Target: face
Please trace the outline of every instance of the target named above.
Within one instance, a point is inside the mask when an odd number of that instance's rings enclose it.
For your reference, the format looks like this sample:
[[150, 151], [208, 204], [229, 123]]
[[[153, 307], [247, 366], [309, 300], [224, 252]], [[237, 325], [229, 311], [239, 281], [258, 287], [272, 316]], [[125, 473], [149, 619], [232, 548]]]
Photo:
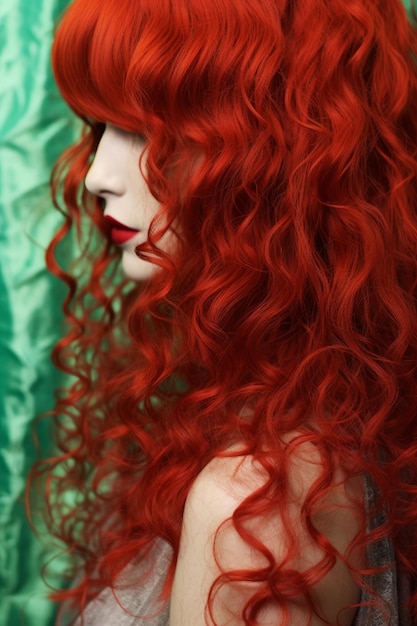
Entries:
[[[86, 187], [92, 193], [105, 201], [104, 215], [111, 225], [111, 237], [116, 244], [121, 247], [123, 269], [126, 275], [136, 281], [142, 281], [151, 278], [157, 267], [152, 262], [140, 259], [134, 251], [137, 246], [147, 241], [149, 227], [160, 206], [150, 191], [139, 168], [139, 159], [146, 148], [145, 141], [140, 135], [133, 134], [107, 124], [91, 166], [85, 180]], [[167, 249], [166, 234], [157, 244], [165, 250]], [[142, 161], [142, 167], [146, 172], [146, 154]]]

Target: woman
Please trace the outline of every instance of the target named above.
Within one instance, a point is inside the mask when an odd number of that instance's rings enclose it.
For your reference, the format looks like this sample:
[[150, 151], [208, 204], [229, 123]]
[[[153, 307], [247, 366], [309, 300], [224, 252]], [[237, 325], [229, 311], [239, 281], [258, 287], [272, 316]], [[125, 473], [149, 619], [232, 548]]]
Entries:
[[[69, 330], [54, 352], [58, 365], [75, 377], [71, 387], [60, 394], [55, 412], [61, 454], [47, 463], [49, 524], [73, 554], [77, 578], [72, 588], [55, 594], [55, 599], [70, 601], [88, 624], [256, 625], [277, 624], [405, 624], [417, 621], [417, 596], [411, 587], [417, 571], [417, 309], [417, 109], [416, 30], [408, 22], [400, 0], [210, 0], [75, 0], [59, 27], [52, 55], [55, 73], [64, 98], [85, 123], [83, 136], [61, 161], [53, 179], [56, 198], [62, 183], [66, 222], [48, 252], [49, 267], [70, 286], [66, 309]], [[78, 269], [63, 271], [54, 260], [55, 247], [72, 227], [85, 242]], [[117, 277], [120, 258], [127, 279]]]

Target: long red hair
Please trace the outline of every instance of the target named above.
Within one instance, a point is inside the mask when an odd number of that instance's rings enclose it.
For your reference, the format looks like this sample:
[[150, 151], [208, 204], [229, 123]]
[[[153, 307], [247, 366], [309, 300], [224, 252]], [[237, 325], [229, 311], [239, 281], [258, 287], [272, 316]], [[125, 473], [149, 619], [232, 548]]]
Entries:
[[[74, 0], [58, 29], [53, 51], [54, 72], [64, 98], [86, 124], [81, 141], [64, 156], [54, 174], [55, 197], [63, 190], [65, 223], [48, 251], [48, 264], [70, 287], [65, 306], [69, 330], [55, 350], [56, 363], [75, 378], [71, 386], [60, 394], [55, 411], [60, 454], [38, 469], [47, 474], [50, 527], [85, 564], [77, 586], [54, 594], [57, 599], [71, 598], [81, 608], [103, 585], [112, 585], [121, 569], [160, 536], [173, 546], [172, 575], [178, 550], [184, 504], [192, 483], [206, 464], [236, 441], [263, 464], [271, 478], [260, 494], [240, 506], [233, 521], [241, 530], [245, 520], [284, 505], [288, 453], [282, 439], [294, 430], [320, 450], [323, 471], [310, 490], [303, 509], [310, 534], [326, 550], [320, 568], [296, 579], [305, 594], [334, 566], [335, 549], [307, 520], [329, 489], [336, 464], [352, 476], [367, 473], [376, 485], [388, 520], [374, 533], [368, 533], [364, 518], [354, 546], [365, 546], [391, 535], [400, 568], [414, 578], [417, 572], [417, 33], [399, 0], [209, 0]], [[177, 228], [178, 248], [170, 255], [157, 248], [161, 231], [153, 224], [148, 242], [137, 251], [161, 267], [149, 284], [135, 285], [120, 278], [117, 266], [118, 251], [105, 235], [99, 203], [85, 191], [83, 182], [105, 122], [146, 135], [148, 182], [170, 227]], [[252, 624], [266, 596], [282, 602], [295, 594], [283, 563], [252, 575], [264, 580], [266, 593], [247, 602], [245, 623]], [[78, 269], [64, 270], [55, 261], [56, 246], [73, 226], [84, 243]], [[410, 612], [417, 620], [417, 595], [411, 596]], [[366, 572], [355, 572], [359, 583], [366, 587]], [[252, 579], [248, 572], [233, 572], [233, 578]]]

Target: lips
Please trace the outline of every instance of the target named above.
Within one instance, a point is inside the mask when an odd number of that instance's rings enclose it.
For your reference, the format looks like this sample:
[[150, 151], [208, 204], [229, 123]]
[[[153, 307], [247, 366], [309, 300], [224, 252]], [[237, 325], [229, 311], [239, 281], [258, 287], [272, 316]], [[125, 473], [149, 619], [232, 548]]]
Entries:
[[134, 229], [123, 224], [119, 222], [113, 218], [109, 216], [105, 216], [106, 221], [110, 226], [110, 236], [113, 242], [117, 245], [122, 245], [131, 239], [140, 232], [138, 229]]

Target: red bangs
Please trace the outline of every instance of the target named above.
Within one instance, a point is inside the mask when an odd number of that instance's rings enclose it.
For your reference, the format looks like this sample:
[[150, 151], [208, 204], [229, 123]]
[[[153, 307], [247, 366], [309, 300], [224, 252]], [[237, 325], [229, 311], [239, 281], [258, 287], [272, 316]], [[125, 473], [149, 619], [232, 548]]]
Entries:
[[[105, 122], [109, 121], [118, 126], [134, 132], [141, 132], [145, 123], [156, 116], [164, 116], [172, 103], [172, 96], [167, 94], [166, 83], [175, 66], [175, 59], [184, 41], [180, 33], [185, 31], [189, 11], [182, 12], [181, 3], [174, 9], [171, 2], [164, 0], [143, 0], [139, 3], [128, 0], [92, 0], [87, 3], [83, 0], [75, 0], [68, 9], [57, 31], [52, 54], [53, 67], [56, 80], [64, 98], [79, 117]], [[187, 66], [196, 61], [193, 55], [187, 62]]]
[[143, 128], [143, 114], [140, 105], [141, 88], [136, 89], [134, 105], [128, 96], [127, 77], [135, 50], [139, 45], [140, 33], [143, 27], [136, 4], [125, 0], [91, 0], [87, 3], [77, 0], [71, 4], [58, 28], [52, 51], [52, 64], [57, 83], [64, 98], [77, 115], [84, 119], [91, 119], [103, 122], [110, 122], [133, 132], [140, 132]]
[[[108, 121], [128, 130], [141, 131], [147, 122], [154, 126], [160, 120], [172, 128], [185, 121], [198, 129], [209, 116], [219, 125], [236, 108], [230, 104], [234, 98], [264, 102], [282, 55], [283, 40], [277, 6], [267, 1], [261, 6], [244, 1], [226, 7], [216, 0], [206, 4], [196, 0], [182, 1], [173, 3], [168, 0], [142, 0], [136, 3], [129, 0], [74, 0], [58, 29], [53, 48], [53, 66], [56, 79], [63, 96], [78, 116], [103, 122]], [[216, 114], [220, 100], [222, 111], [221, 120]]]

